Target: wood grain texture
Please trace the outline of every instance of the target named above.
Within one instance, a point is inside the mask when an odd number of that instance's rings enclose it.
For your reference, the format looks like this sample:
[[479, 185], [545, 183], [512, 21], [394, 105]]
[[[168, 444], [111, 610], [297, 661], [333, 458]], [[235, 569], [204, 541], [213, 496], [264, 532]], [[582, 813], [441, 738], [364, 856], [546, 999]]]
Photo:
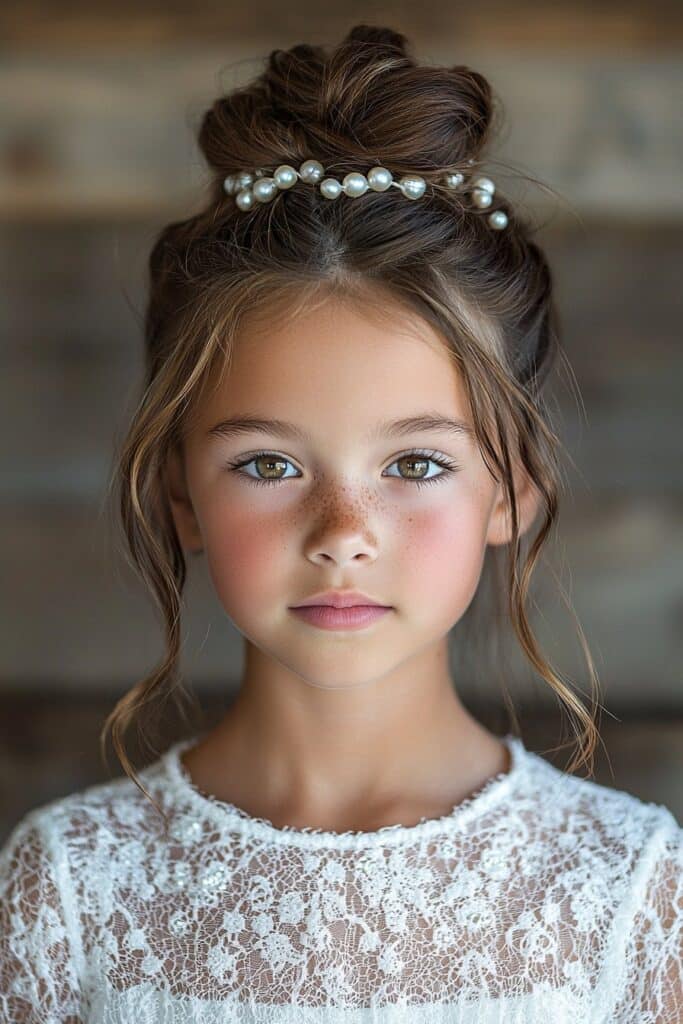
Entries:
[[96, 6], [81, 0], [57, 3], [52, 0], [41, 0], [28, 5], [18, 0], [6, 0], [0, 11], [0, 35], [15, 48], [46, 48], [53, 52], [65, 47], [81, 46], [91, 48], [126, 47], [133, 43], [150, 51], [190, 43], [240, 40], [243, 45], [283, 45], [282, 41], [334, 41], [358, 21], [391, 25], [421, 40], [453, 37], [462, 45], [483, 44], [496, 48], [544, 49], [548, 47], [629, 51], [657, 50], [677, 45], [683, 38], [683, 18], [679, 4], [664, 0], [646, 4], [639, 0], [601, 0], [601, 4], [563, 0], [550, 6], [535, 2], [507, 4], [502, 0], [481, 0], [474, 6], [429, 3], [418, 5], [402, 0], [395, 0], [389, 5], [374, 5], [370, 16], [366, 5], [322, 7], [305, 0], [283, 7], [272, 1], [260, 4], [256, 18], [253, 9], [245, 5], [207, 0], [192, 4], [154, 0], [99, 1]]
[[[221, 43], [178, 47], [151, 53], [129, 50], [119, 43], [100, 53], [80, 47], [68, 52], [6, 52], [0, 62], [0, 221], [26, 221], [179, 215], [203, 203], [210, 176], [194, 141], [204, 112], [219, 94], [243, 85], [261, 71], [269, 47], [248, 44], [238, 34]], [[425, 39], [419, 56], [427, 62], [468, 64], [486, 75], [498, 97], [498, 133], [492, 143], [488, 170], [502, 193], [547, 219], [573, 219], [611, 213], [630, 220], [680, 221], [683, 211], [680, 169], [683, 159], [683, 136], [679, 128], [683, 69], [679, 52], [663, 50], [647, 55], [627, 54], [620, 48], [585, 51], [567, 44], [528, 51], [496, 47], [493, 22], [487, 42], [477, 46], [453, 32]]]

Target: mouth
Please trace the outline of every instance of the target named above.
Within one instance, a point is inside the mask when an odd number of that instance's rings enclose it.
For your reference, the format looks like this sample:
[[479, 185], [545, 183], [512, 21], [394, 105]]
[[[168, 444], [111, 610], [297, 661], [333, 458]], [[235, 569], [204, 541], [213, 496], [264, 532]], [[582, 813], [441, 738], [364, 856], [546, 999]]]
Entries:
[[392, 607], [373, 604], [374, 605], [353, 605], [345, 607], [337, 607], [330, 605], [310, 605], [294, 607], [289, 609], [299, 618], [316, 627], [331, 630], [353, 630], [368, 627], [392, 611]]
[[354, 607], [378, 607], [387, 608], [391, 607], [376, 599], [361, 592], [348, 590], [341, 590], [337, 591], [329, 591], [313, 595], [299, 603], [295, 608], [325, 606], [340, 609]]

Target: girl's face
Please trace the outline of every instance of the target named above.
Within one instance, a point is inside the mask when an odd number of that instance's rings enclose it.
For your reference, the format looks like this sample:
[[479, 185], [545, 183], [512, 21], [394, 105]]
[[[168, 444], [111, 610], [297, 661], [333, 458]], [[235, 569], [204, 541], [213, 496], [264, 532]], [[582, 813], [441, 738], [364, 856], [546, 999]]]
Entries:
[[[377, 677], [442, 641], [470, 604], [478, 585], [487, 543], [502, 543], [507, 539], [500, 489], [485, 466], [474, 437], [465, 431], [435, 425], [392, 432], [389, 424], [412, 417], [438, 416], [470, 425], [464, 392], [440, 339], [428, 325], [407, 324], [405, 315], [381, 322], [332, 298], [316, 309], [287, 322], [241, 331], [230, 367], [219, 388], [209, 394], [185, 446], [185, 467], [173, 459], [169, 465], [173, 514], [181, 543], [186, 550], [204, 549], [214, 586], [223, 608], [236, 627], [260, 653], [319, 686], [348, 686]], [[319, 591], [338, 588], [358, 590], [393, 609], [363, 629], [332, 632], [304, 622], [289, 609]], [[293, 424], [298, 434], [252, 429], [231, 433], [214, 429], [224, 420], [248, 417]]]

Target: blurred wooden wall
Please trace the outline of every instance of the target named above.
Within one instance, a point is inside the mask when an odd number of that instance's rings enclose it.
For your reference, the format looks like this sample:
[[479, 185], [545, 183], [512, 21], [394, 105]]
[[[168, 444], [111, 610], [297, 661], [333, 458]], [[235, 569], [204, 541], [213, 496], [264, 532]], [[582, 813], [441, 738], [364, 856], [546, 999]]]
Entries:
[[[0, 661], [0, 838], [27, 808], [108, 776], [98, 759], [98, 733], [113, 702], [159, 660], [163, 639], [155, 611], [122, 557], [104, 502], [114, 452], [138, 395], [142, 365], [142, 319], [148, 250], [159, 227], [199, 206], [208, 177], [193, 139], [202, 113], [216, 95], [253, 77], [270, 49], [302, 41], [334, 44], [356, 21], [390, 25], [409, 35], [419, 59], [470, 65], [486, 74], [505, 105], [503, 133], [491, 155], [548, 184], [560, 197], [521, 183], [491, 162], [491, 177], [534, 215], [554, 270], [574, 384], [565, 372], [552, 383], [551, 396], [572, 459], [554, 560], [595, 656], [602, 685], [604, 754], [598, 757], [596, 779], [667, 805], [683, 819], [683, 466], [681, 448], [683, 191], [680, 187], [683, 10], [667, 3], [476, 4], [470, 10], [433, 4], [344, 8], [345, 16], [307, 4], [260, 6], [258, 19], [245, 5], [5, 3], [0, 11], [0, 307], [2, 376], [0, 386], [2, 599]], [[216, 600], [202, 562], [191, 562], [186, 602], [184, 670], [211, 718], [220, 713], [240, 676], [241, 640]], [[548, 655], [587, 700], [588, 680], [571, 619], [550, 576], [538, 578], [533, 623]], [[529, 748], [555, 747], [563, 725], [558, 706], [513, 650], [506, 675]], [[494, 729], [506, 729], [499, 689], [470, 671], [457, 681], [464, 700]]]

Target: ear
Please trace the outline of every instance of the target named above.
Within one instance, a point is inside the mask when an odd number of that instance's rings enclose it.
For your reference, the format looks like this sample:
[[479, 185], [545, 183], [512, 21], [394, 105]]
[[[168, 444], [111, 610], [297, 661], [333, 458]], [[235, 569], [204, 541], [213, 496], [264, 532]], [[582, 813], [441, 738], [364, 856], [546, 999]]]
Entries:
[[203, 541], [188, 489], [183, 458], [179, 449], [175, 448], [170, 451], [164, 468], [163, 477], [168, 496], [174, 523], [181, 546], [189, 553], [198, 554], [203, 550]]
[[[520, 537], [526, 533], [535, 519], [541, 503], [541, 496], [526, 472], [519, 464], [513, 464], [513, 476], [519, 526]], [[487, 543], [495, 546], [509, 543], [512, 538], [512, 523], [506, 489], [500, 482], [497, 486], [496, 500], [490, 516], [487, 538]]]

